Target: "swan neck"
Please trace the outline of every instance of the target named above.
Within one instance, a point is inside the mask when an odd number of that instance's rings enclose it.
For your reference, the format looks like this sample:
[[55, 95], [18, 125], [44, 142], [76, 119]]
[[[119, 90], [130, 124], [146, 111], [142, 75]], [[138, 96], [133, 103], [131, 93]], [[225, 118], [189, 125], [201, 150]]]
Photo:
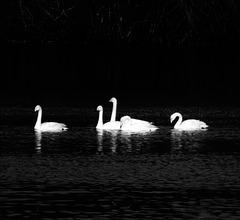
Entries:
[[110, 122], [116, 121], [116, 115], [117, 105], [116, 101], [113, 101], [113, 106], [111, 116]]
[[179, 128], [182, 122], [182, 115], [181, 114], [177, 114], [176, 118], [177, 116], [178, 118], [178, 120], [174, 126], [175, 129]]
[[100, 130], [103, 126], [103, 110], [101, 110], [100, 112], [99, 110], [99, 115], [98, 122], [96, 128], [100, 128]]
[[41, 125], [42, 114], [42, 110], [41, 108], [38, 112], [37, 120], [34, 128], [36, 129], [40, 129]]

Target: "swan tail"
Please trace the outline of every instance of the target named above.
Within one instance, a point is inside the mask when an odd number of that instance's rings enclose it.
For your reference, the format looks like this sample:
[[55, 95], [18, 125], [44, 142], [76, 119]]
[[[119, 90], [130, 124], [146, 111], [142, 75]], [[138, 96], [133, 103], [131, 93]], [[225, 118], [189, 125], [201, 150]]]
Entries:
[[200, 122], [202, 123], [201, 128], [204, 129], [208, 128], [209, 126], [204, 122]]
[[68, 130], [68, 128], [65, 124], [61, 123], [62, 127], [62, 130]]

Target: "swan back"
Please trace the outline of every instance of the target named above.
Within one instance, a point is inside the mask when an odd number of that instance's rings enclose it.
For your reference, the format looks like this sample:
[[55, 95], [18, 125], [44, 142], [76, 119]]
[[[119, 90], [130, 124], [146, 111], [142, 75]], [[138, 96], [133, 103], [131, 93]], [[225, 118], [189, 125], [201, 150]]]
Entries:
[[103, 129], [116, 130], [120, 130], [120, 121], [114, 121], [112, 122], [108, 122], [103, 124]]
[[209, 126], [204, 122], [199, 120], [193, 119], [189, 119], [184, 121], [183, 121], [180, 126], [179, 129], [186, 130], [194, 130], [205, 129]]
[[120, 124], [121, 130], [138, 131], [152, 131], [158, 129], [157, 127], [150, 122], [142, 120], [137, 119], [133, 119], [129, 116], [123, 116], [120, 120]]
[[52, 122], [44, 122], [46, 123], [42, 123], [40, 129], [42, 131], [50, 131], [54, 132], [67, 130], [68, 129], [66, 125], [62, 123]]

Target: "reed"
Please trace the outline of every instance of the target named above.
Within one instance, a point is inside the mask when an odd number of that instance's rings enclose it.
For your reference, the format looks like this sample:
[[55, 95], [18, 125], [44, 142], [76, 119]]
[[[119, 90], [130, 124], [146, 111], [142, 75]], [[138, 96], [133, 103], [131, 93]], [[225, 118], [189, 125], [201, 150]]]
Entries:
[[1, 26], [3, 38], [13, 43], [20, 42], [60, 42], [87, 43], [111, 43], [124, 44], [135, 43], [169, 45], [199, 45], [234, 44], [239, 43], [240, 39], [239, 16], [239, 3], [235, 0], [224, 1], [220, 3], [215, 0], [200, 0], [196, 1], [184, 0], [164, 0], [160, 1], [138, 0], [139, 1], [121, 0], [102, 1], [96, 0], [83, 1], [77, 0], [32, 0], [6, 1], [0, 3], [0, 8], [3, 19]]

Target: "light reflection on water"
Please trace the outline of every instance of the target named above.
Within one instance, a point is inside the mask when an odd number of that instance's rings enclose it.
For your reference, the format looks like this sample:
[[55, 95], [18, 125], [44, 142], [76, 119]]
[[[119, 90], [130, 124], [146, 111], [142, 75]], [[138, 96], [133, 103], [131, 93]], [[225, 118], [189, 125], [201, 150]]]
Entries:
[[4, 125], [0, 127], [0, 195], [1, 219], [31, 218], [35, 219], [39, 217], [53, 219], [59, 218], [100, 219], [127, 219], [131, 218], [160, 219], [238, 219], [240, 215], [239, 207], [240, 201], [238, 197], [240, 190], [240, 153], [240, 142], [239, 127], [228, 123], [220, 123], [214, 127], [215, 122], [213, 117], [209, 120], [212, 125], [208, 130], [187, 132], [174, 130], [170, 125], [161, 126], [162, 116], [156, 119], [159, 129], [153, 132], [136, 133], [132, 132], [110, 131], [97, 131], [94, 126], [86, 127], [70, 126], [69, 131], [57, 133], [34, 132], [32, 126], [16, 126]]
[[173, 151], [182, 150], [187, 148], [189, 150], [199, 149], [204, 141], [206, 138], [208, 130], [187, 131], [183, 131], [174, 129], [171, 129], [171, 134], [170, 138], [171, 142], [171, 146]]
[[160, 133], [157, 134], [156, 131], [146, 132], [147, 131], [142, 132], [138, 132], [118, 131], [109, 131], [97, 130], [98, 146], [98, 150], [99, 152], [103, 152], [105, 150], [111, 150], [112, 153], [125, 153], [123, 154], [134, 152], [146, 150], [146, 151], [149, 150], [149, 147], [154, 145], [154, 141], [156, 141], [158, 134], [158, 138]]

